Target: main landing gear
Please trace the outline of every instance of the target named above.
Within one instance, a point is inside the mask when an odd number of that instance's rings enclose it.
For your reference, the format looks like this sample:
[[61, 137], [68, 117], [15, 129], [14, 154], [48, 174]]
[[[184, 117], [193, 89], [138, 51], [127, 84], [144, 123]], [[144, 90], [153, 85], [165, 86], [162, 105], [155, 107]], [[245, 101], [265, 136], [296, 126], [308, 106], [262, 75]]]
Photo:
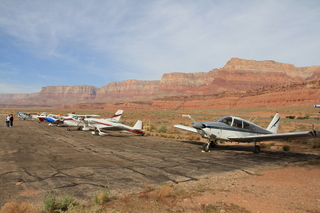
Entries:
[[259, 154], [260, 152], [260, 146], [255, 144], [258, 142], [254, 141], [253, 142], [253, 153]]
[[[202, 146], [202, 150], [205, 152], [209, 152], [211, 147], [212, 148], [213, 148], [217, 145], [217, 141], [215, 140], [207, 140], [209, 141]], [[260, 146], [255, 144], [257, 144], [257, 143], [255, 140], [253, 143], [253, 153], [259, 154], [260, 152]]]
[[202, 150], [205, 152], [209, 152], [210, 150], [210, 148], [214, 148], [217, 144], [216, 140], [207, 140], [209, 141], [202, 146]]

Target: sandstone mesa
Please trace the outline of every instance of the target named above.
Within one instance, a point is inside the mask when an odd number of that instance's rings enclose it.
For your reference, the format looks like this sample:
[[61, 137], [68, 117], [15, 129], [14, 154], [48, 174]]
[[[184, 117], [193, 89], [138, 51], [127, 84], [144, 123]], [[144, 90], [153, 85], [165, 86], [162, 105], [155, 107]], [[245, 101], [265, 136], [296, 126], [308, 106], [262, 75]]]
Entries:
[[[277, 105], [291, 105], [314, 104], [318, 102], [319, 92], [319, 88], [320, 66], [300, 67], [295, 67], [294, 65], [281, 63], [269, 60], [265, 61], [260, 61], [231, 58], [222, 69], [214, 69], [208, 72], [190, 73], [169, 73], [163, 74], [161, 80], [148, 81], [130, 80], [118, 82], [112, 82], [107, 85], [100, 88], [86, 85], [64, 86], [51, 86], [43, 87], [39, 93], [23, 94], [0, 94], [0, 103], [1, 107], [44, 107], [75, 108], [92, 108], [113, 109], [118, 108], [139, 110], [146, 109], [198, 109], [206, 107], [214, 108], [249, 107], [261, 107]], [[201, 104], [206, 100], [206, 104]]]

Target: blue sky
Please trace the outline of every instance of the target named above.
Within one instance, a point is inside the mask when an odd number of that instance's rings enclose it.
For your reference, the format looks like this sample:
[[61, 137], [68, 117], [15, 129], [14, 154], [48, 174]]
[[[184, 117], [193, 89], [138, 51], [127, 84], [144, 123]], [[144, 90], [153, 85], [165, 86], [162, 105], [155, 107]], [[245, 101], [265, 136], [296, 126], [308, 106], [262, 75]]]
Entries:
[[215, 68], [221, 68], [233, 57], [251, 60], [274, 60], [278, 62], [287, 63], [300, 67], [320, 65], [320, 1], [310, 0], [289, 0], [285, 1], [271, 0], [258, 1], [252, 0], [92, 0], [0, 0], [0, 93], [28, 93], [39, 92], [43, 86], [58, 86], [89, 85], [101, 87], [113, 81], [117, 82], [130, 79], [145, 80], [160, 80], [164, 73], [181, 72], [207, 72]]

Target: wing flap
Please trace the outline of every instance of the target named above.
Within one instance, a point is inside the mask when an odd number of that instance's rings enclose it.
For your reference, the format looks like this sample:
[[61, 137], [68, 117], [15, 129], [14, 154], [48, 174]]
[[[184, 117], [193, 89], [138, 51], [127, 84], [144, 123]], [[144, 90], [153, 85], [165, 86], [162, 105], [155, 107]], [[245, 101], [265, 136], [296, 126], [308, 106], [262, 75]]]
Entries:
[[305, 132], [300, 132], [284, 133], [270, 134], [260, 135], [241, 137], [229, 137], [230, 140], [236, 142], [250, 142], [257, 141], [255, 142], [274, 140], [284, 140], [300, 138], [319, 138], [320, 136], [320, 131], [303, 131]]

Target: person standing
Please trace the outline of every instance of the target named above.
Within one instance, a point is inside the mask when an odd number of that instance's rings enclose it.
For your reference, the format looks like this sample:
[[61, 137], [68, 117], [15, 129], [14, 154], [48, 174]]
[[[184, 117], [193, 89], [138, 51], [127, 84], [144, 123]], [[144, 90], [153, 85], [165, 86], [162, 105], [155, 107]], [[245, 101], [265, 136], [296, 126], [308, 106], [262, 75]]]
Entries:
[[7, 115], [6, 118], [6, 126], [9, 127], [10, 127], [10, 115]]
[[14, 117], [13, 119], [13, 114], [11, 114], [10, 117], [10, 127], [14, 126], [13, 125], [13, 123]]

